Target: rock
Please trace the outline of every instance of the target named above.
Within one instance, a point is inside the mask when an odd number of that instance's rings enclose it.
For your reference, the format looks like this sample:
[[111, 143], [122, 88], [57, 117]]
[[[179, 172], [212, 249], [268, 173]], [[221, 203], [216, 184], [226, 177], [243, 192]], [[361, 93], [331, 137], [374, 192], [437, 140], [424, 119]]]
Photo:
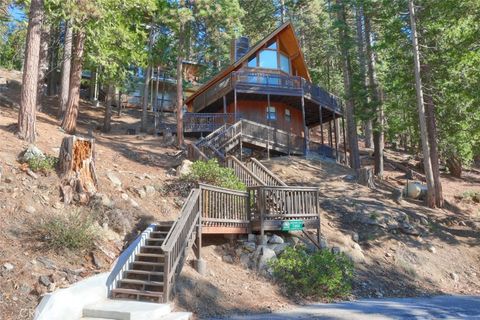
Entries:
[[150, 185], [146, 185], [144, 188], [147, 195], [150, 196], [155, 194], [155, 189], [154, 187]]
[[429, 225], [429, 221], [425, 218], [421, 217], [420, 220], [420, 222], [421, 224], [427, 226], [425, 225]]
[[38, 179], [38, 175], [31, 170], [29, 169], [27, 169], [27, 175], [28, 175], [33, 178], [36, 179]]
[[400, 230], [404, 233], [410, 235], [418, 236], [421, 233], [417, 230], [411, 225], [407, 222], [403, 222], [400, 226]]
[[258, 263], [257, 265], [259, 270], [263, 270], [268, 268], [268, 262], [273, 259], [276, 259], [276, 255], [275, 252], [271, 249], [267, 247], [263, 246], [262, 249], [262, 253], [260, 257], [259, 258]]
[[243, 244], [243, 249], [249, 252], [254, 252], [256, 250], [256, 246], [255, 242], [252, 242], [248, 241]]
[[140, 198], [142, 199], [146, 197], [147, 195], [146, 191], [144, 189], [138, 188], [134, 190], [136, 191], [136, 192], [139, 197]]
[[135, 200], [131, 199], [130, 200], [130, 205], [133, 207], [138, 208], [139, 206], [139, 205]]
[[100, 259], [98, 257], [94, 252], [91, 253], [94, 266], [98, 269], [102, 268], [102, 264]]
[[429, 247], [427, 248], [429, 252], [434, 253], [436, 253], [436, 249], [433, 245], [429, 245], [431, 246], [427, 246]]
[[47, 287], [47, 291], [50, 292], [51, 292], [55, 291], [56, 287], [55, 283], [50, 283]]
[[280, 244], [275, 244], [270, 247], [273, 250], [277, 256], [281, 255], [286, 249], [290, 245], [287, 243], [282, 243]]
[[126, 193], [122, 193], [121, 196], [122, 199], [126, 201], [129, 199], [128, 195]]
[[240, 263], [243, 267], [248, 268], [251, 266], [251, 262], [250, 255], [246, 253], [240, 255]]
[[8, 263], [4, 263], [3, 266], [3, 268], [7, 271], [11, 271], [15, 268], [14, 267], [11, 263], [6, 262]]
[[248, 234], [248, 236], [247, 241], [250, 242], [255, 242], [256, 240], [256, 235], [252, 234]]
[[182, 161], [181, 165], [177, 167], [176, 171], [176, 175], [178, 176], [182, 176], [187, 175], [191, 173], [191, 168], [193, 164], [193, 162], [187, 159], [186, 159]]
[[328, 243], [326, 239], [325, 238], [321, 238], [320, 241], [320, 243], [319, 244], [321, 249], [327, 249], [328, 247]]
[[353, 232], [352, 235], [352, 239], [353, 241], [358, 243], [359, 241], [359, 237], [357, 233], [355, 232]]
[[268, 236], [266, 235], [263, 236], [259, 235], [257, 237], [257, 243], [262, 246], [267, 244], [268, 242]]
[[53, 208], [58, 209], [62, 209], [64, 207], [62, 203], [57, 201], [58, 202], [55, 202], [52, 206]]
[[339, 247], [332, 247], [331, 250], [332, 253], [335, 254], [340, 254], [341, 251]]
[[54, 263], [49, 259], [45, 257], [40, 257], [36, 259], [36, 260], [43, 264], [45, 267], [45, 268], [53, 270], [57, 268], [56, 267]]
[[30, 214], [34, 214], [36, 211], [36, 209], [32, 206], [26, 206], [25, 209], [26, 212]]
[[399, 188], [394, 188], [392, 192], [392, 199], [398, 203], [400, 203], [403, 198], [403, 190]]
[[384, 256], [388, 257], [392, 257], [392, 254], [389, 252], [388, 252], [384, 254], [386, 255]]
[[232, 256], [228, 255], [224, 255], [222, 258], [222, 259], [224, 262], [232, 264], [234, 262]]
[[32, 159], [45, 159], [45, 155], [44, 154], [40, 149], [33, 145], [30, 145], [27, 149], [23, 151], [18, 160], [23, 163], [26, 162], [27, 162]]
[[283, 244], [284, 242], [283, 238], [282, 238], [279, 236], [274, 234], [273, 236], [272, 234], [272, 236], [268, 242], [268, 243], [273, 244]]
[[112, 171], [108, 171], [107, 174], [107, 176], [111, 182], [114, 187], [120, 188], [122, 186], [122, 182], [121, 181]]
[[7, 176], [4, 178], [4, 182], [7, 183], [12, 183], [13, 181], [13, 179], [11, 177]]
[[44, 275], [39, 277], [39, 282], [43, 285], [47, 287], [51, 284], [51, 282], [48, 276], [47, 276]]
[[456, 273], [452, 272], [451, 271], [450, 276], [454, 282], [458, 282], [459, 280], [459, 275]]

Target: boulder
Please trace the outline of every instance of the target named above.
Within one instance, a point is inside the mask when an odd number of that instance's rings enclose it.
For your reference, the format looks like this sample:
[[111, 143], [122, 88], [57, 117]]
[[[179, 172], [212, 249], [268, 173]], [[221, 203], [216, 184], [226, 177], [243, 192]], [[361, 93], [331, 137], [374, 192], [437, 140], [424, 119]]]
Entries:
[[256, 244], [253, 242], [248, 241], [243, 244], [243, 249], [246, 251], [250, 252], [254, 252], [256, 249]]
[[154, 187], [150, 185], [145, 185], [147, 186], [144, 186], [145, 191], [148, 196], [150, 196], [154, 194], [155, 194], [155, 189]]
[[274, 251], [271, 249], [267, 247], [263, 246], [261, 251], [261, 255], [259, 257], [257, 265], [257, 268], [260, 270], [268, 269], [268, 264], [272, 259], [276, 259], [276, 255]]
[[145, 190], [141, 188], [138, 188], [134, 190], [136, 191], [136, 192], [139, 197], [140, 198], [142, 199], [146, 197], [147, 195], [146, 191]]
[[114, 187], [120, 188], [122, 186], [122, 182], [121, 181], [112, 171], [108, 171], [107, 174], [107, 176], [111, 182]]
[[290, 245], [287, 243], [280, 243], [282, 244], [277, 244], [269, 245], [269, 248], [273, 250], [277, 256], [281, 255], [286, 249]]
[[283, 244], [284, 242], [283, 238], [282, 238], [279, 236], [274, 234], [273, 236], [272, 234], [272, 236], [268, 242], [268, 243], [273, 244]]
[[191, 173], [191, 168], [193, 164], [193, 162], [187, 159], [186, 159], [182, 161], [181, 165], [177, 167], [176, 171], [176, 175], [178, 176], [182, 176], [187, 175]]
[[228, 255], [224, 255], [222, 258], [222, 259], [224, 262], [232, 264], [234, 262], [232, 256]]
[[27, 149], [23, 151], [19, 157], [19, 161], [22, 162], [27, 162], [32, 159], [45, 159], [45, 155], [44, 154], [40, 149], [33, 145], [30, 145]]
[[240, 263], [243, 267], [248, 268], [252, 267], [251, 266], [251, 262], [250, 255], [246, 253], [240, 255]]

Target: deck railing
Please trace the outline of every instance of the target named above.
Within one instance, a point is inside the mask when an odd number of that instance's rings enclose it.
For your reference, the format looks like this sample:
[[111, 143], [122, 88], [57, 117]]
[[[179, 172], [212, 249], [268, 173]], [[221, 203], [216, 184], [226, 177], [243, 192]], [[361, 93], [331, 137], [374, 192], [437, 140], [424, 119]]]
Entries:
[[250, 158], [246, 163], [246, 167], [257, 177], [267, 185], [270, 186], [288, 186], [272, 172], [264, 166], [261, 162], [254, 158]]
[[163, 298], [165, 302], [170, 300], [170, 294], [175, 284], [177, 269], [185, 257], [185, 252], [188, 247], [192, 245], [195, 237], [195, 229], [201, 225], [200, 202], [200, 189], [193, 189], [190, 193], [181, 211], [179, 218], [175, 221], [161, 247], [165, 255], [164, 270], [164, 291]]
[[265, 91], [292, 93], [297, 95], [301, 95], [302, 85], [302, 78], [297, 76], [290, 76], [285, 74], [275, 73], [269, 73], [250, 70], [246, 71], [240, 71], [232, 73], [233, 85], [238, 88], [240, 87], [248, 91], [249, 88], [253, 89], [253, 87], [260, 88]]
[[200, 184], [201, 198], [202, 225], [208, 227], [243, 227], [247, 228], [250, 222], [248, 194], [247, 192], [239, 191], [217, 187], [209, 185]]
[[247, 187], [254, 186], [263, 186], [268, 184], [254, 173], [245, 165], [234, 156], [227, 156], [226, 161], [226, 167], [230, 168], [234, 171], [236, 175]]
[[183, 116], [184, 132], [210, 132], [215, 130], [226, 124], [232, 124], [234, 121], [234, 113], [185, 113]]
[[193, 143], [188, 143], [187, 146], [187, 158], [194, 161], [198, 160], [207, 161], [209, 159], [205, 153], [201, 150]]

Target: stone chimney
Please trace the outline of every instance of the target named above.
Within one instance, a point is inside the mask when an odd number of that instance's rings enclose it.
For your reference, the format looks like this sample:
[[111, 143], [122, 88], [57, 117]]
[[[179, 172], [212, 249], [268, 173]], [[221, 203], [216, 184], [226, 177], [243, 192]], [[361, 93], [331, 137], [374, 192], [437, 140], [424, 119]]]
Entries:
[[249, 38], [243, 36], [232, 40], [231, 45], [231, 53], [230, 51], [231, 63], [233, 64], [246, 54], [250, 48], [249, 47]]

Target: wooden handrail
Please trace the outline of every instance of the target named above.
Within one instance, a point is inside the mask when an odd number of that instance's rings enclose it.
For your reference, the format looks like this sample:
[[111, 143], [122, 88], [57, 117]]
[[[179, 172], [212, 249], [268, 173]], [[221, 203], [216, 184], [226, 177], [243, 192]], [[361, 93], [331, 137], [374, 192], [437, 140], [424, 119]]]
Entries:
[[201, 226], [200, 201], [200, 189], [193, 189], [183, 206], [179, 218], [175, 221], [167, 235], [161, 247], [165, 255], [164, 270], [164, 302], [168, 302], [170, 298], [170, 293], [175, 284], [176, 270], [184, 256], [187, 249], [190, 243], [196, 227]]
[[187, 145], [187, 158], [194, 161], [197, 160], [208, 161], [208, 158], [203, 151], [200, 150], [195, 144], [191, 143], [190, 143], [188, 144]]
[[250, 158], [251, 172], [256, 176], [260, 176], [260, 179], [262, 179], [266, 186], [267, 185], [287, 186], [287, 184], [285, 183], [272, 172], [261, 163], [261, 162], [254, 158]]
[[232, 169], [240, 180], [247, 186], [263, 186], [267, 185], [265, 182], [252, 172], [252, 171], [233, 155], [229, 155], [226, 159], [226, 166]]

